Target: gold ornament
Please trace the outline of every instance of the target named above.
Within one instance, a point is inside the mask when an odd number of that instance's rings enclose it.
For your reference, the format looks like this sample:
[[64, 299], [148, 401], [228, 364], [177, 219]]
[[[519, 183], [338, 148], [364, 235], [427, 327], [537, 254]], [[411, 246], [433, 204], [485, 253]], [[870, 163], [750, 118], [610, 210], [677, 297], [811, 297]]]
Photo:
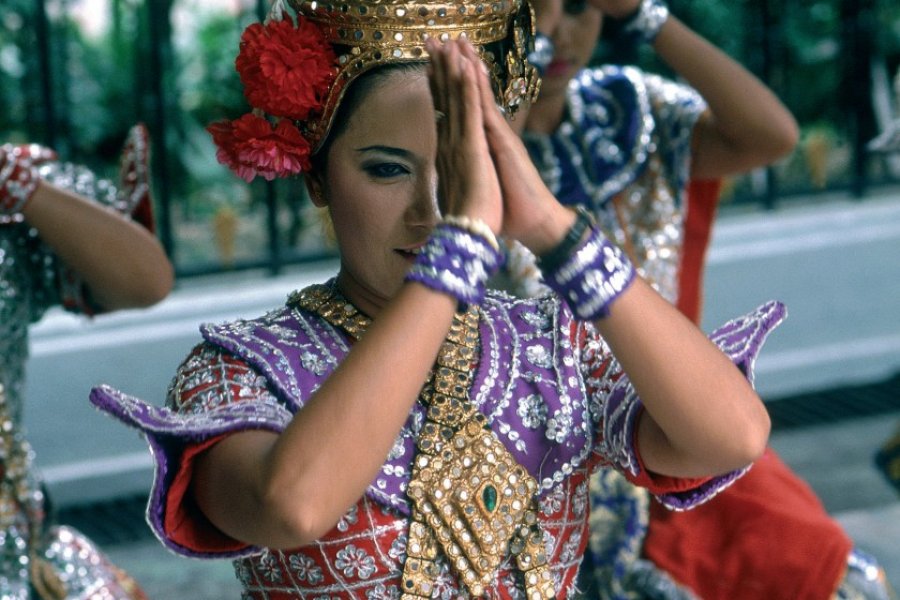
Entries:
[[[407, 492], [413, 506], [407, 544], [407, 555], [401, 585], [401, 600], [419, 600], [431, 597], [434, 583], [441, 571], [435, 561], [441, 552], [459, 579], [473, 597], [480, 597], [496, 577], [497, 570], [507, 553], [513, 554], [523, 575], [527, 600], [555, 598], [554, 584], [547, 562], [542, 530], [537, 516], [537, 482], [514, 458], [490, 428], [486, 419], [468, 399], [473, 377], [472, 364], [477, 355], [479, 340], [479, 310], [472, 306], [467, 312], [456, 315], [419, 399], [427, 408], [425, 421], [417, 439], [418, 452], [413, 461], [412, 475]], [[289, 303], [318, 314], [356, 339], [360, 337], [371, 321], [360, 313], [333, 288], [318, 284], [292, 294]]]
[[407, 62], [425, 62], [428, 56], [424, 43], [428, 38], [436, 38], [440, 40], [469, 39], [487, 66], [501, 108], [512, 116], [523, 103], [530, 103], [537, 97], [541, 79], [526, 58], [533, 47], [534, 30], [533, 12], [527, 0], [328, 0], [277, 0], [270, 14], [270, 18], [279, 19], [286, 6], [316, 24], [335, 48], [339, 61], [337, 77], [328, 94], [321, 114], [305, 123], [304, 132], [316, 151], [326, 138], [337, 108], [347, 87], [355, 78], [376, 66]]

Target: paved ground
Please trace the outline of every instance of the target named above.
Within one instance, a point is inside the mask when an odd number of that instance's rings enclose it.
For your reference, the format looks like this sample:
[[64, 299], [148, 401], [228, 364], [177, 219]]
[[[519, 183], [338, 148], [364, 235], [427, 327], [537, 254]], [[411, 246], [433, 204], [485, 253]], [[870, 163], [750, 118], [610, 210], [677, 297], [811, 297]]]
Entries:
[[[849, 384], [868, 386], [900, 372], [900, 217], [900, 191], [860, 201], [837, 197], [820, 206], [795, 203], [773, 212], [724, 210], [716, 229], [707, 276], [707, 304], [705, 330], [772, 297], [786, 301], [792, 316], [772, 337], [757, 366], [759, 391], [771, 406], [804, 393], [818, 393]], [[280, 302], [291, 289], [334, 272], [332, 263], [266, 280], [250, 274], [181, 283], [170, 299], [149, 311], [111, 315], [89, 324], [53, 313], [34, 330], [28, 420], [38, 458], [54, 497], [69, 515], [80, 504], [131, 496], [147, 487], [150, 468], [144, 443], [130, 432], [90, 411], [84, 400], [88, 386], [104, 381], [151, 400], [161, 401], [165, 385], [179, 360], [197, 339], [196, 323], [253, 315]], [[882, 480], [871, 464], [874, 452], [900, 422], [900, 389], [890, 388], [887, 402], [894, 409], [864, 410], [865, 393], [853, 397], [859, 406], [840, 406], [838, 418], [813, 419], [814, 425], [784, 428], [774, 433], [771, 444], [818, 493], [825, 505], [860, 546], [881, 558], [895, 587], [900, 589], [900, 496]], [[108, 543], [107, 551], [142, 582], [152, 600], [176, 599], [215, 600], [240, 597], [229, 562], [193, 561], [174, 557], [148, 536], [131, 501], [99, 520], [122, 523], [133, 530], [126, 543]], [[71, 431], [73, 422], [85, 423], [92, 435]]]

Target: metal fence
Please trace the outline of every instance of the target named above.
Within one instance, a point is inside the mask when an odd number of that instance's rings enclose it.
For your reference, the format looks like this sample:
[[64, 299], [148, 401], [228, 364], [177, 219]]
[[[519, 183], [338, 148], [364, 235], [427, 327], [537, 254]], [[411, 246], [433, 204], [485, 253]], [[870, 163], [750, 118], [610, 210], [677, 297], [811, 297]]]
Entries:
[[[62, 157], [108, 169], [114, 163], [116, 144], [133, 121], [147, 122], [153, 141], [154, 196], [160, 237], [181, 276], [261, 267], [277, 273], [284, 265], [332, 256], [333, 250], [300, 182], [240, 183], [216, 164], [198, 118], [223, 115], [239, 93], [231, 65], [242, 26], [266, 13], [266, 0], [221, 0], [217, 3], [181, 0], [5, 0], [0, 26], [0, 101], [6, 108], [0, 119], [0, 136], [39, 141], [57, 149]], [[734, 2], [672, 0], [674, 13], [747, 65], [795, 110], [805, 134], [800, 150], [783, 163], [734, 180], [728, 188], [734, 203], [759, 203], [769, 208], [794, 196], [842, 189], [862, 198], [870, 187], [898, 181], [889, 156], [868, 152], [865, 145], [885, 127], [877, 122], [871, 97], [876, 75], [895, 71], [900, 60], [900, 16], [890, 0], [745, 0]], [[196, 26], [203, 12], [215, 9], [204, 26]]]

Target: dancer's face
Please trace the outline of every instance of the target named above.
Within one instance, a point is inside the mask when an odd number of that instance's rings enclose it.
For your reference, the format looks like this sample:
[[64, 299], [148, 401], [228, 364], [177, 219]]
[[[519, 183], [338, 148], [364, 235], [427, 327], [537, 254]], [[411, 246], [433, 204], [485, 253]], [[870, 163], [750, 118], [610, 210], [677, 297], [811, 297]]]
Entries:
[[[603, 17], [600, 11], [585, 0], [563, 0], [562, 15], [554, 31], [542, 32], [550, 37], [554, 45], [554, 56], [542, 78], [541, 95], [545, 97], [564, 92], [569, 81], [583, 68], [588, 64], [599, 38]], [[534, 4], [535, 13], [539, 16], [541, 10], [548, 10], [546, 2], [560, 2], [560, 0], [545, 0]]]
[[435, 163], [437, 140], [434, 109], [424, 68], [415, 70], [397, 71], [381, 76], [364, 92], [327, 150], [324, 173], [315, 175], [319, 191], [314, 190], [314, 200], [329, 209], [341, 257], [341, 271], [338, 279], [341, 290], [357, 307], [372, 316], [399, 290], [405, 275], [438, 219], [436, 194], [437, 182]]

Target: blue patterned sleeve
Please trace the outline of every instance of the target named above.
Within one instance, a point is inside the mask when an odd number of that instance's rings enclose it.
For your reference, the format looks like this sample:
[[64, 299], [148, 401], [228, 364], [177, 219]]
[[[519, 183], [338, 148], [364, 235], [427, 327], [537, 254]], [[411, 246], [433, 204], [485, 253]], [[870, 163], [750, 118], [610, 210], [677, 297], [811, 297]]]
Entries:
[[669, 174], [673, 189], [679, 190], [684, 189], [690, 175], [691, 143], [693, 129], [699, 117], [707, 108], [706, 102], [694, 89], [680, 83], [651, 74], [643, 73], [644, 83], [651, 112], [656, 125], [654, 134], [657, 138], [662, 161]]

